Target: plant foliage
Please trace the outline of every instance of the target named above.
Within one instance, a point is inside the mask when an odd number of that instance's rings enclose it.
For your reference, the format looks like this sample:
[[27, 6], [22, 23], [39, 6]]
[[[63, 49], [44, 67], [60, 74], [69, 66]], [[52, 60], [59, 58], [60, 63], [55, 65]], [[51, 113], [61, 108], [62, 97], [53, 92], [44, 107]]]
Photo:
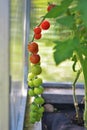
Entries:
[[77, 50], [79, 42], [77, 38], [76, 37], [72, 39], [69, 39], [63, 42], [58, 42], [60, 41], [57, 42], [54, 48], [54, 57], [56, 64], [60, 64], [62, 62], [67, 59], [70, 59], [72, 56], [75, 50]]
[[66, 12], [68, 7], [71, 3], [73, 0], [66, 0], [68, 1], [65, 0], [61, 2], [61, 5], [59, 5], [54, 8], [49, 12], [45, 15], [45, 18], [55, 18], [61, 15]]
[[[62, 38], [62, 40], [54, 42], [55, 43], [54, 52], [54, 59], [57, 65], [64, 61], [68, 59], [72, 59], [72, 61], [74, 61], [72, 68], [73, 68], [74, 72], [77, 72], [77, 75], [77, 76], [73, 85], [74, 87], [74, 95], [75, 93], [75, 85], [79, 76], [81, 72], [83, 72], [85, 84], [85, 102], [84, 119], [84, 125], [87, 130], [87, 0], [62, 0], [61, 4], [57, 6], [56, 6], [50, 11], [45, 15], [45, 18], [55, 18], [56, 24], [57, 26], [58, 24], [58, 23], [62, 26], [62, 30], [65, 30], [65, 39]], [[76, 71], [76, 68], [75, 67], [78, 61], [79, 61], [80, 65], [80, 67], [78, 71]], [[73, 36], [72, 33], [67, 33], [67, 32], [71, 30], [71, 32], [73, 32]], [[76, 106], [77, 115], [78, 117], [78, 111]], [[74, 100], [75, 102], [73, 103], [77, 102], [78, 101]], [[64, 35], [61, 36], [64, 37]], [[68, 36], [66, 35], [68, 34]], [[75, 98], [75, 95], [74, 96]]]

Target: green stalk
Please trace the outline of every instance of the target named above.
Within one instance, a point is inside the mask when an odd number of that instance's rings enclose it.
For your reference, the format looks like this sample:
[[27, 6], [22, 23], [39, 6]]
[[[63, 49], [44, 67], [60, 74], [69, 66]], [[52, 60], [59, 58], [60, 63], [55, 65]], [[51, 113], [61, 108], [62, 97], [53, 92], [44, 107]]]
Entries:
[[76, 116], [76, 117], [79, 122], [79, 108], [77, 99], [76, 94], [76, 83], [79, 77], [81, 72], [82, 72], [81, 68], [80, 70], [78, 70], [77, 74], [72, 86], [73, 94], [74, 108], [75, 106]]
[[84, 125], [86, 129], [87, 130], [87, 61], [84, 60], [82, 65], [84, 78], [85, 83], [84, 87], [85, 91], [85, 97], [84, 100], [85, 98], [85, 102], [84, 115]]
[[84, 121], [84, 126], [86, 129], [87, 130], [87, 59], [82, 57], [83, 56], [79, 53], [81, 52], [78, 53], [79, 59], [81, 64], [84, 77], [84, 81], [85, 85], [84, 83], [85, 96], [84, 94], [85, 98], [85, 102], [84, 113], [83, 117]]

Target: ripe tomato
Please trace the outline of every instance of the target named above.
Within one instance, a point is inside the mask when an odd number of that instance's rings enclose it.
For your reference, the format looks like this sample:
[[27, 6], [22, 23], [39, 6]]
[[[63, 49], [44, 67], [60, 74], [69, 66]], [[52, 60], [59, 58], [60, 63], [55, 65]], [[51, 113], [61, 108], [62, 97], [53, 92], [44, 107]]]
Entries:
[[47, 10], [48, 12], [57, 5], [53, 4], [49, 4], [47, 8]]
[[40, 56], [37, 54], [32, 54], [30, 57], [30, 59], [31, 63], [36, 64], [40, 62]]
[[33, 43], [28, 44], [28, 51], [32, 52], [33, 54], [38, 52], [38, 44], [35, 42], [31, 42]]
[[41, 32], [41, 28], [39, 27], [35, 27], [34, 30], [35, 35], [36, 34], [40, 34]]
[[45, 20], [41, 23], [41, 28], [44, 30], [48, 30], [50, 26], [50, 25], [49, 21]]
[[36, 35], [35, 33], [34, 38], [38, 40], [39, 39], [43, 36], [42, 35], [41, 33], [37, 34]]

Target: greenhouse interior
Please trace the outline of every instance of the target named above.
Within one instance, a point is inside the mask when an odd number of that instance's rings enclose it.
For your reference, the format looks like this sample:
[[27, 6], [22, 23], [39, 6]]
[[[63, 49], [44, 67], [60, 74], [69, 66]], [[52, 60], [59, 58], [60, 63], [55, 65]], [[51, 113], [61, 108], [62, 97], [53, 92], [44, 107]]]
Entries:
[[0, 50], [0, 111], [0, 130], [87, 130], [87, 12], [87, 0], [0, 0], [0, 41], [1, 45]]

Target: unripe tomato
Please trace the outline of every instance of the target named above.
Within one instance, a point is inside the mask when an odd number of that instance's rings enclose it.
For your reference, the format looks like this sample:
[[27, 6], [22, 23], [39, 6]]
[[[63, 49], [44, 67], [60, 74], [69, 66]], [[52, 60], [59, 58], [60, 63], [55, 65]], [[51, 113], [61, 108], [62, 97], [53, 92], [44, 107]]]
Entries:
[[28, 92], [29, 96], [35, 96], [34, 90], [32, 89], [31, 88]]
[[43, 114], [42, 113], [38, 113], [37, 117], [36, 118], [37, 121], [40, 121], [41, 117], [42, 119]]
[[34, 85], [32, 80], [29, 80], [28, 82], [28, 86], [31, 88], [35, 87], [34, 86]]
[[30, 118], [33, 118], [31, 117], [36, 118], [37, 116], [37, 112], [33, 111], [30, 111]]
[[31, 67], [31, 72], [35, 75], [39, 75], [42, 71], [42, 67], [41, 69], [40, 65], [34, 65], [32, 66]]
[[45, 110], [43, 106], [41, 106], [40, 108], [39, 106], [38, 113], [43, 113]]
[[35, 76], [33, 73], [28, 73], [28, 81], [33, 79]]
[[32, 103], [30, 106], [30, 110], [33, 111], [38, 111], [38, 106], [36, 104]]
[[33, 81], [34, 86], [37, 87], [41, 85], [42, 83], [42, 79], [40, 78], [35, 78]]
[[44, 104], [45, 101], [44, 100], [42, 97], [36, 97], [34, 100], [35, 103], [40, 105]]
[[41, 87], [37, 87], [39, 88], [34, 88], [34, 93], [38, 95], [38, 94], [42, 94], [43, 92], [43, 88]]

